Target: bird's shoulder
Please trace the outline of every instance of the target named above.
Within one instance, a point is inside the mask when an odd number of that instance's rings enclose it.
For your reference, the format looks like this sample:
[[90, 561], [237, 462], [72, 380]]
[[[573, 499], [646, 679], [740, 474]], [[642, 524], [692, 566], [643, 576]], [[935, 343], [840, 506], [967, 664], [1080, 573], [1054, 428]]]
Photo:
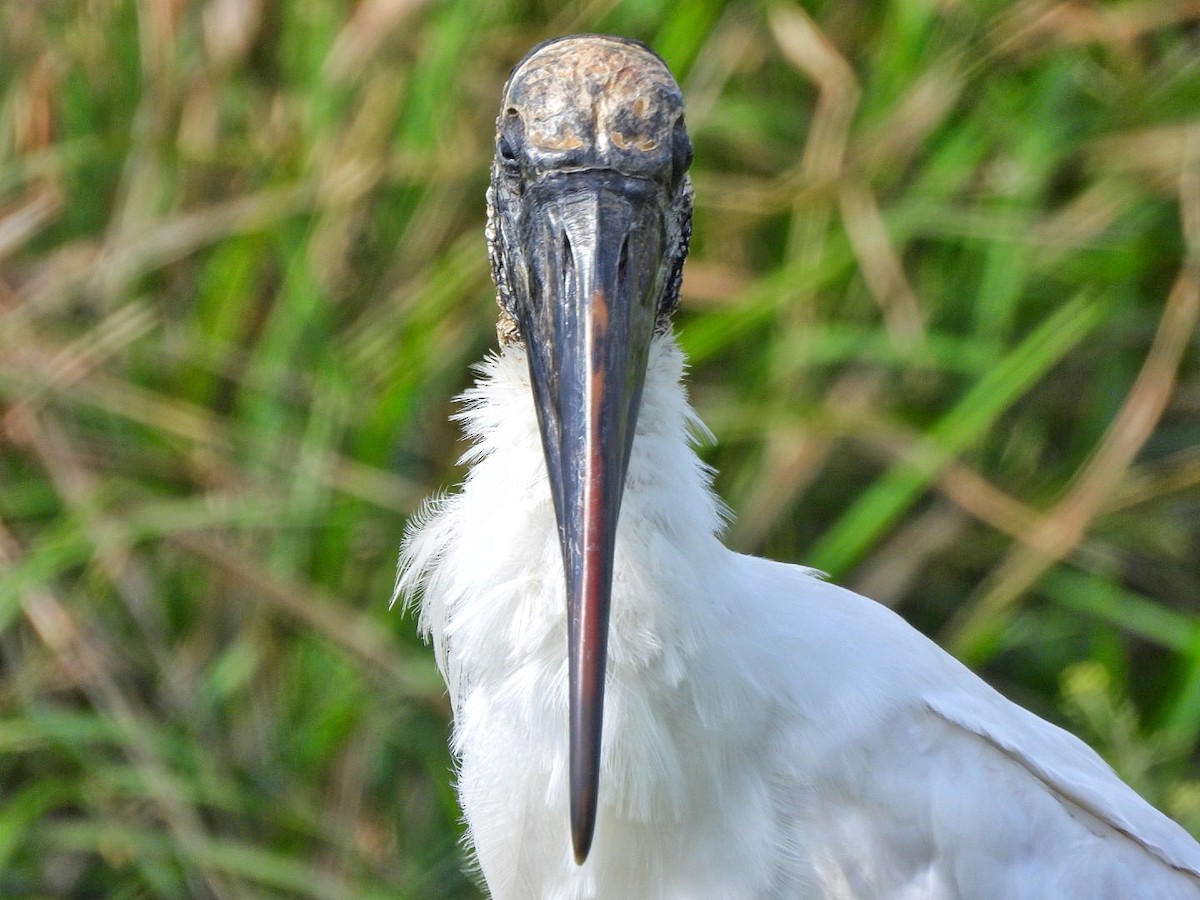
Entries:
[[[1027, 858], [1029, 871], [1045, 873], [1044, 859], [1068, 885], [1100, 876], [1161, 879], [1184, 892], [1170, 896], [1200, 896], [1200, 847], [1184, 829], [1142, 799], [1083, 741], [1010, 701], [885, 606], [822, 580], [807, 569], [739, 556], [740, 581], [753, 587], [745, 594], [747, 631], [773, 627], [778, 638], [769, 654], [758, 653], [764, 680], [790, 706], [780, 711], [785, 768], [776, 781], [795, 794], [783, 804], [806, 812], [799, 816], [823, 824], [798, 840], [829, 836], [828, 860], [847, 859], [846, 847], [876, 848], [872, 862], [856, 858], [849, 865], [899, 884], [910, 878], [942, 878], [949, 891], [960, 878], [966, 883], [1006, 857]], [[939, 868], [940, 835], [958, 834], [957, 846], [987, 847], [975, 860], [960, 858], [957, 873]], [[1023, 867], [995, 867], [1019, 879]], [[894, 832], [910, 836], [897, 842]]]

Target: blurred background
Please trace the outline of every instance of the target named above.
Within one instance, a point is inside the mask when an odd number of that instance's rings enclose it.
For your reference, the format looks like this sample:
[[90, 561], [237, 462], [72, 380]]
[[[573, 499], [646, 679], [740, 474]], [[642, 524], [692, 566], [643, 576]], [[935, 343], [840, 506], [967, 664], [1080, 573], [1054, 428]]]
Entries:
[[463, 0], [47, 0], [0, 4], [0, 897], [480, 897], [463, 867], [444, 691], [410, 615], [388, 607], [398, 543], [419, 500], [462, 479], [452, 400], [494, 341], [494, 305], [483, 240], [484, 194], [499, 92], [509, 69], [537, 40], [575, 31], [611, 31], [653, 44], [683, 83], [695, 146], [696, 230], [677, 329], [692, 360], [692, 398], [717, 439], [701, 449], [736, 517], [727, 537], [734, 548], [815, 566], [896, 609], [1019, 702], [1088, 738], [1133, 785], [1197, 833], [1200, 825], [1200, 141], [1200, 1], [947, 0], [470, 2]]

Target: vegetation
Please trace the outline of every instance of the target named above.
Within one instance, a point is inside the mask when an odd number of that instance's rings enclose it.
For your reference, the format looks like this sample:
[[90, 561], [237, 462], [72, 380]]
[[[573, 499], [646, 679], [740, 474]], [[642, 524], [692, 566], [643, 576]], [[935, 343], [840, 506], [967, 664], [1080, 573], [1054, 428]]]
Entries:
[[696, 234], [678, 329], [693, 361], [694, 401], [718, 438], [703, 450], [736, 517], [728, 536], [736, 548], [810, 564], [896, 608], [1021, 703], [1084, 734], [1149, 798], [1200, 831], [1200, 345], [1200, 6], [1188, 0], [913, 2], [495, 2], [396, 0], [51, 0], [0, 5], [0, 895], [102, 897], [478, 897], [462, 865], [443, 687], [409, 617], [387, 606], [404, 521], [422, 497], [461, 478], [451, 399], [493, 341], [494, 310], [481, 230], [495, 106], [508, 69], [537, 40], [578, 30], [611, 31], [651, 42], [681, 78], [695, 142]]

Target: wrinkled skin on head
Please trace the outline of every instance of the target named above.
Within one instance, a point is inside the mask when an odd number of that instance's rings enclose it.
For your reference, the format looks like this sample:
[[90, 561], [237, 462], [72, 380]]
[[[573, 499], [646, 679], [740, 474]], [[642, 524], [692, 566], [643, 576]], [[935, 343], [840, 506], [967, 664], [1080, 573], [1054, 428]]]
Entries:
[[498, 326], [502, 341], [523, 341], [516, 315], [523, 265], [506, 257], [505, 250], [520, 245], [520, 199], [530, 180], [539, 173], [586, 168], [607, 168], [623, 174], [670, 178], [666, 199], [670, 210], [656, 326], [663, 333], [679, 301], [679, 289], [691, 234], [693, 194], [686, 172], [693, 154], [684, 121], [682, 93], [663, 61], [639, 42], [599, 35], [583, 35], [554, 40], [535, 47], [514, 69], [506, 85], [497, 124], [496, 149], [487, 197], [489, 256], [502, 314]]

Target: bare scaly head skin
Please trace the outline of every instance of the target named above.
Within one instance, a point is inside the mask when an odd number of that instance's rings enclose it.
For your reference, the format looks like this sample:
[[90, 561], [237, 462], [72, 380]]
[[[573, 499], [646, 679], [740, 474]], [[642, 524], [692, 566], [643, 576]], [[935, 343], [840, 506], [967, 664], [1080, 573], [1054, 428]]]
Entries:
[[571, 833], [576, 861], [583, 864], [591, 845], [598, 806], [608, 627], [616, 530], [651, 341], [655, 331], [665, 331], [676, 305], [691, 227], [692, 195], [686, 172], [693, 153], [683, 120], [683, 94], [661, 59], [644, 45], [610, 36], [581, 35], [542, 44], [517, 65], [506, 86], [497, 126], [496, 151], [488, 197], [488, 245], [502, 312], [498, 329], [503, 342], [525, 344], [562, 550], [567, 592]]
[[516, 223], [512, 221], [513, 198], [541, 173], [606, 168], [618, 173], [672, 181], [665, 199], [670, 209], [661, 298], [656, 323], [658, 332], [665, 332], [678, 302], [682, 269], [690, 241], [693, 195], [686, 173], [693, 153], [684, 121], [682, 92], [661, 58], [639, 42], [603, 35], [580, 35], [553, 40], [535, 47], [514, 69], [504, 89], [496, 136], [496, 150], [488, 196], [488, 246], [501, 309], [498, 331], [503, 344], [524, 340], [516, 318], [511, 270], [504, 257], [504, 244], [511, 242]]
[[602, 36], [588, 36], [552, 42], [534, 50], [514, 71], [504, 92], [500, 133], [518, 117], [523, 121], [526, 141], [541, 152], [543, 162], [553, 162], [558, 154], [593, 165], [605, 165], [629, 173], [650, 173], [670, 166], [673, 136], [678, 132], [686, 142], [682, 124], [683, 100], [678, 86], [662, 61], [645, 47], [634, 42]]

